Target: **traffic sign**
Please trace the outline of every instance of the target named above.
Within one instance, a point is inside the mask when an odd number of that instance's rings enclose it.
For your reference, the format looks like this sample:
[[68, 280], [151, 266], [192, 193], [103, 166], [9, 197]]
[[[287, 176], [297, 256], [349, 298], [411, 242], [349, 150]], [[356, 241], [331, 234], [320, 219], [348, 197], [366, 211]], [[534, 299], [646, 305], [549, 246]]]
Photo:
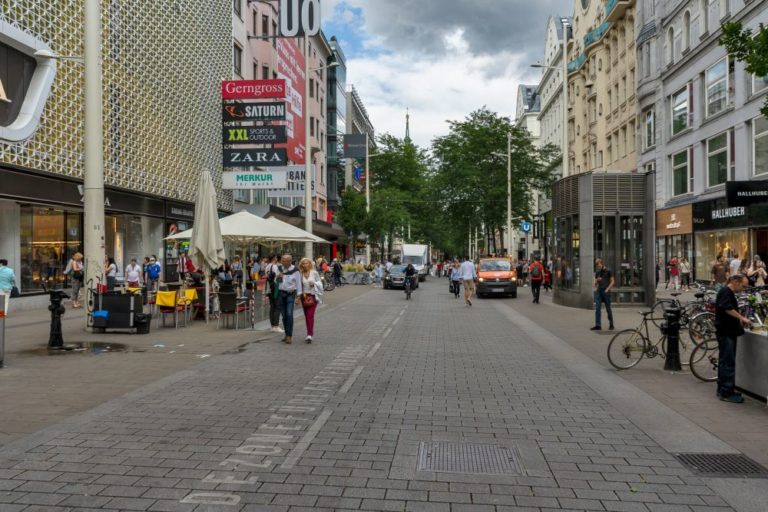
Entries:
[[532, 223], [531, 223], [527, 221], [523, 221], [520, 225], [520, 229], [525, 233], [527, 233], [531, 232], [532, 228]]

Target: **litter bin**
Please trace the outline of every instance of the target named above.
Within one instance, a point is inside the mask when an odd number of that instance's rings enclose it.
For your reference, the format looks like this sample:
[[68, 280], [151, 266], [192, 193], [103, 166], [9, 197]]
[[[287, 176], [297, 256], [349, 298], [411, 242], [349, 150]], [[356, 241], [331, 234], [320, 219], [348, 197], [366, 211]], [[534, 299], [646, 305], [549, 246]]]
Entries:
[[151, 317], [149, 315], [140, 313], [134, 315], [134, 325], [136, 329], [136, 334], [149, 334], [150, 332]]

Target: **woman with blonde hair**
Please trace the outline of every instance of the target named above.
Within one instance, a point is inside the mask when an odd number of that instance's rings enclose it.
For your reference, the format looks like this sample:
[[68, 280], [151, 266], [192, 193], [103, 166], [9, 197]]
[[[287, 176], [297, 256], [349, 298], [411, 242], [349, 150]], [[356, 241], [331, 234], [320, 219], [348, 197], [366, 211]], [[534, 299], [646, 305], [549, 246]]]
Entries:
[[80, 252], [76, 252], [69, 261], [64, 273], [70, 276], [72, 287], [72, 295], [71, 299], [73, 308], [80, 308], [82, 307], [79, 300], [79, 296], [84, 280], [84, 271], [83, 256]]
[[322, 281], [318, 272], [315, 270], [311, 260], [307, 258], [303, 258], [299, 264], [299, 268], [301, 280], [301, 285], [299, 292], [298, 299], [301, 303], [304, 313], [307, 331], [307, 336], [304, 340], [308, 343], [312, 343], [314, 332], [314, 324], [315, 314], [318, 304], [322, 301], [323, 288]]

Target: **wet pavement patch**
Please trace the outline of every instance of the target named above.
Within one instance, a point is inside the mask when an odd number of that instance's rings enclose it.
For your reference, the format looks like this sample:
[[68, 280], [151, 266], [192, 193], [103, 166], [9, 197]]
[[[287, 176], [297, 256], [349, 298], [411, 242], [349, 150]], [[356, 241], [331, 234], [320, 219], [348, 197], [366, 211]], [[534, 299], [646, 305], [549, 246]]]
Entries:
[[142, 350], [137, 350], [120, 343], [94, 342], [74, 342], [72, 343], [65, 343], [62, 348], [51, 348], [44, 346], [21, 351], [20, 354], [38, 356], [58, 356], [78, 354], [79, 355], [102, 355], [112, 353], [118, 353], [137, 352]]

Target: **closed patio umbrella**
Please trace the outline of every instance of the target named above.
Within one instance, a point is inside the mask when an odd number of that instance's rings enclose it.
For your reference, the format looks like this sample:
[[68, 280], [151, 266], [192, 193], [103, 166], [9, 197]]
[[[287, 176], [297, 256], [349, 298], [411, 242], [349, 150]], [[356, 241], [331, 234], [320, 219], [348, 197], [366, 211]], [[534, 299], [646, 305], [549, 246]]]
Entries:
[[198, 193], [195, 209], [195, 227], [191, 234], [191, 240], [189, 254], [197, 267], [204, 269], [205, 281], [205, 313], [207, 322], [209, 317], [210, 285], [210, 269], [217, 269], [224, 263], [225, 257], [224, 244], [219, 223], [216, 191], [209, 171], [202, 171], [200, 178]]

